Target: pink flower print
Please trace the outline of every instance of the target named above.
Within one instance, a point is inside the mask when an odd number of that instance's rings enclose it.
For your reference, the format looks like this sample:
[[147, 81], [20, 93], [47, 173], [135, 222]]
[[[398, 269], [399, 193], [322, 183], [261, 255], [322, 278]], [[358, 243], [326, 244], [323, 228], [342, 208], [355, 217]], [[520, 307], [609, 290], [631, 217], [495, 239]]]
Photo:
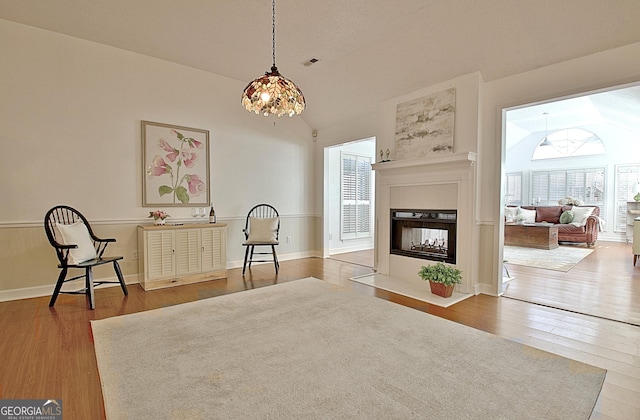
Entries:
[[[199, 195], [206, 191], [207, 185], [200, 179], [198, 175], [187, 174], [181, 175], [181, 168], [196, 168], [198, 159], [197, 149], [203, 149], [206, 143], [196, 140], [192, 137], [186, 137], [183, 133], [171, 128], [170, 132], [177, 137], [177, 141], [173, 139], [166, 140], [162, 138], [158, 138], [157, 145], [160, 155], [156, 155], [152, 161], [147, 167], [147, 173], [151, 176], [160, 176], [168, 173], [170, 178], [167, 183], [158, 187], [158, 193], [160, 197], [167, 195], [172, 195], [173, 203], [179, 202], [186, 204], [190, 202], [190, 195], [193, 196]], [[187, 185], [183, 185], [186, 181]]]
[[194, 166], [196, 161], [197, 161], [197, 154], [188, 150], [181, 152], [182, 159], [185, 166], [186, 167], [190, 168]]
[[170, 162], [174, 162], [179, 155], [179, 151], [173, 147], [166, 141], [164, 139], [160, 139], [159, 142], [159, 146], [160, 148], [169, 153], [165, 156]]
[[205, 185], [200, 179], [198, 175], [186, 175], [187, 180], [189, 192], [192, 196], [197, 196], [205, 192]]
[[170, 173], [171, 171], [170, 167], [168, 165], [161, 156], [156, 155], [153, 160], [152, 163], [151, 172], [150, 170], [152, 176], [160, 176], [166, 173]]

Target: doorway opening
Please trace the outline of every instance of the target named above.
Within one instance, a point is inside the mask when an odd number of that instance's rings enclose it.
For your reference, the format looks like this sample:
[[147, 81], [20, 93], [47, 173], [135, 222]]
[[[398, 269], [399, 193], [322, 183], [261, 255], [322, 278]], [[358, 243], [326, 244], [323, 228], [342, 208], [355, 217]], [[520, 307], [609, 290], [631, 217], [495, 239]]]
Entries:
[[[629, 267], [633, 268], [631, 257], [627, 205], [633, 201], [634, 188], [640, 180], [640, 83], [610, 88], [605, 91], [591, 92], [569, 98], [558, 98], [543, 103], [531, 104], [503, 110], [504, 154], [501, 203], [503, 220], [507, 220], [507, 208], [557, 207], [567, 203], [598, 208], [599, 212], [597, 239], [593, 248], [579, 241], [559, 240], [559, 247], [544, 253], [557, 253], [561, 250], [575, 252], [585, 250], [590, 253], [581, 259], [576, 256], [576, 264], [567, 270], [538, 267], [507, 258], [506, 245], [501, 249], [505, 262], [507, 281], [501, 283], [503, 296], [547, 305], [554, 301], [553, 307], [625, 322], [639, 318], [638, 303], [627, 291], [640, 276], [634, 269], [626, 270], [628, 276], [616, 276], [614, 280], [603, 271], [611, 260], [608, 249], [614, 248], [619, 251], [621, 246], [628, 248]], [[622, 306], [619, 299], [607, 301], [610, 297], [619, 295], [630, 297]], [[611, 291], [607, 294], [598, 293], [604, 285]], [[526, 255], [529, 259], [538, 250], [533, 250]], [[627, 316], [619, 316], [613, 313], [626, 312]], [[551, 256], [546, 256], [547, 264], [552, 261]], [[543, 218], [534, 222], [549, 222]], [[589, 270], [589, 276], [579, 275]], [[592, 308], [604, 308], [601, 312]]]
[[323, 256], [370, 267], [374, 267], [375, 209], [375, 174], [370, 168], [375, 161], [376, 151], [375, 138], [372, 137], [337, 145], [325, 147], [324, 154], [324, 209]]

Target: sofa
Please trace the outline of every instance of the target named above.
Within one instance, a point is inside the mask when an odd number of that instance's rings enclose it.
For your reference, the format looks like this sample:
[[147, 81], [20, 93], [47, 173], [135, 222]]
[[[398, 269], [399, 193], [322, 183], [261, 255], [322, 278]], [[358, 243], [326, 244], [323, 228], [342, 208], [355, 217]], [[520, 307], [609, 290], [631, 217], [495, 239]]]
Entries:
[[[585, 243], [589, 246], [593, 246], [598, 238], [598, 233], [600, 229], [600, 210], [598, 206], [583, 206], [559, 205], [555, 206], [507, 206], [505, 209], [505, 223], [516, 223], [517, 214], [525, 217], [525, 223], [552, 223], [558, 227], [558, 242]], [[565, 212], [575, 213], [575, 220], [571, 220], [570, 214], [563, 216]], [[561, 223], [561, 216], [563, 220], [566, 223]], [[535, 215], [531, 212], [535, 210]]]

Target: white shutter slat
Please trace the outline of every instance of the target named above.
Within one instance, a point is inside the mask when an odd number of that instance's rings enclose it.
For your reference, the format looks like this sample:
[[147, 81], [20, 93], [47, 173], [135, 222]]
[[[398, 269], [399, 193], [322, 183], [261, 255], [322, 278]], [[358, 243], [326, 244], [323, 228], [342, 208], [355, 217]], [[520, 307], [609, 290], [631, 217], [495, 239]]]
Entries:
[[371, 191], [371, 157], [363, 156], [343, 152], [341, 155], [341, 217], [340, 240], [371, 236], [371, 223], [370, 219], [371, 215], [370, 203]]

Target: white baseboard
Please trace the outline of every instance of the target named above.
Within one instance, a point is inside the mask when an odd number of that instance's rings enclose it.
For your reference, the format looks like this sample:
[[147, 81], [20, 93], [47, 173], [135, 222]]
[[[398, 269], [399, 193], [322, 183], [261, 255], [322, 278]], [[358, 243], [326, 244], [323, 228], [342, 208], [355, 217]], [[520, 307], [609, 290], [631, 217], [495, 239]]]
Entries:
[[363, 245], [348, 247], [330, 249], [329, 251], [329, 255], [336, 255], [346, 253], [356, 252], [360, 251], [369, 250], [373, 248], [373, 245], [369, 244], [364, 244], [366, 245]]
[[[278, 259], [280, 262], [298, 259], [309, 258], [322, 258], [320, 251], [307, 251], [305, 252], [295, 253], [280, 255], [282, 254], [278, 254]], [[233, 261], [227, 261], [227, 269], [239, 268], [243, 267], [244, 260], [237, 260]], [[274, 264], [270, 261], [266, 262], [255, 262], [251, 265], [266, 264]], [[266, 258], [270, 258], [267, 255]]]
[[[55, 287], [55, 283], [52, 284], [32, 287], [0, 291], [0, 302], [6, 301], [26, 299], [45, 296], [51, 296]], [[78, 279], [65, 284], [64, 290], [82, 289], [84, 286], [84, 280]], [[126, 284], [134, 284], [139, 283], [138, 273], [124, 276]], [[110, 278], [93, 279], [97, 281], [103, 280], [108, 281], [117, 281], [116, 277]], [[108, 287], [119, 286], [116, 284], [107, 284], [103, 287]]]
[[474, 295], [483, 294], [491, 296], [497, 296], [494, 290], [492, 285], [483, 283], [481, 284], [476, 284], [474, 288]]
[[[56, 283], [52, 283], [47, 285], [38, 286], [0, 291], [0, 302], [25, 299], [52, 295]], [[306, 251], [308, 252], [294, 253], [282, 255], [277, 255], [280, 262], [284, 261], [307, 258], [321, 257], [320, 253], [315, 251]], [[84, 279], [79, 279], [65, 284], [65, 290], [75, 290], [84, 288]], [[124, 275], [126, 284], [134, 284], [139, 283], [139, 274]], [[243, 260], [237, 261], [227, 262], [227, 269], [243, 267]], [[94, 280], [117, 281], [116, 276], [109, 278], [94, 279]], [[117, 284], [108, 284], [103, 287], [109, 287], [118, 286]], [[265, 264], [273, 264], [270, 262], [256, 263], [252, 265]]]

